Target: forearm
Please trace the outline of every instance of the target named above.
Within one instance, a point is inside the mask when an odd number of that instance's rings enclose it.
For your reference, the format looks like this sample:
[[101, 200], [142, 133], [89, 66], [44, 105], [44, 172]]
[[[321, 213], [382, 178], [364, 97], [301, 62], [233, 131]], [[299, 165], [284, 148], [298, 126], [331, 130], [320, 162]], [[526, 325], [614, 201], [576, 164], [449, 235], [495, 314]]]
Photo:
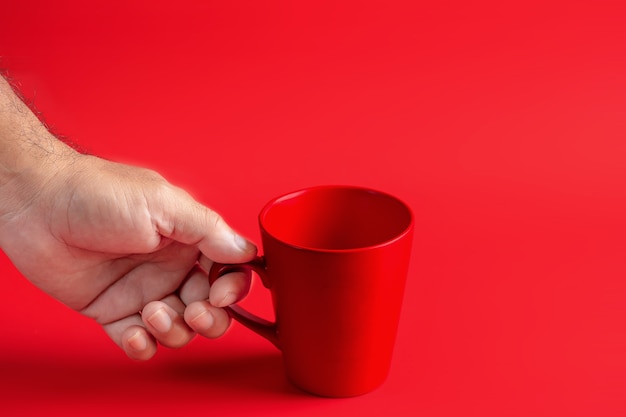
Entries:
[[54, 173], [67, 165], [77, 154], [73, 149], [55, 138], [32, 112], [19, 98], [5, 79], [0, 76], [0, 225], [30, 200], [36, 197], [37, 190], [44, 186], [47, 181]]

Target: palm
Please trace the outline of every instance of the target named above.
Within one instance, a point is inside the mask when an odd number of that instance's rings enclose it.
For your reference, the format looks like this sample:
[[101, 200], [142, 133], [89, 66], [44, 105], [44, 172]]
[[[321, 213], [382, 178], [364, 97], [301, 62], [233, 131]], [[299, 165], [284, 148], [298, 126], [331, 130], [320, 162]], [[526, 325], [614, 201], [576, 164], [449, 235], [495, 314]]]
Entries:
[[109, 323], [138, 312], [150, 301], [160, 300], [173, 293], [179, 288], [183, 280], [196, 263], [199, 253], [195, 247], [172, 242], [151, 253], [125, 255], [99, 252], [58, 242], [51, 245], [46, 252], [53, 259], [47, 264], [35, 264], [40, 267], [29, 274], [31, 281], [48, 293], [72, 308], [79, 311], [103, 324]]

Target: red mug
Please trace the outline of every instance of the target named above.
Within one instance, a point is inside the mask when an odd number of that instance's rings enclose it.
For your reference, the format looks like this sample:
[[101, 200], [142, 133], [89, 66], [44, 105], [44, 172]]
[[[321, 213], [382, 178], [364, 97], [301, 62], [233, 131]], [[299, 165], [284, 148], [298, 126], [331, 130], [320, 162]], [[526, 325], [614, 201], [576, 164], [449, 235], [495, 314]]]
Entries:
[[210, 283], [229, 272], [252, 270], [258, 274], [264, 286], [271, 291], [276, 323], [268, 322], [236, 306], [226, 307], [231, 317], [268, 339], [281, 350], [288, 379], [295, 385], [308, 392], [327, 397], [344, 397], [360, 395], [371, 391], [383, 383], [387, 376], [391, 360], [410, 257], [413, 232], [413, 216], [408, 206], [396, 198], [384, 193], [363, 188], [342, 186], [320, 186], [297, 191], [272, 200], [263, 208], [259, 216], [264, 255], [248, 263], [230, 265], [214, 264], [209, 274]]

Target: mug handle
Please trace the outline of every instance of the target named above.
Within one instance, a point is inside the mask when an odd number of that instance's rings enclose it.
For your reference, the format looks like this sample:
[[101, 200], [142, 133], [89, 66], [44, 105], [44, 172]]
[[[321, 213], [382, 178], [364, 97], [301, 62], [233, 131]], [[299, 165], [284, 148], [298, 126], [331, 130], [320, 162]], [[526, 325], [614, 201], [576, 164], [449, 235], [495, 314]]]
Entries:
[[[275, 346], [280, 349], [276, 324], [259, 317], [236, 305], [231, 305], [224, 308], [231, 317], [246, 327], [268, 340]], [[235, 272], [242, 272], [255, 271], [259, 276], [264, 286], [269, 289], [270, 285], [264, 257], [258, 256], [254, 259], [246, 263], [238, 264], [228, 264], [214, 263], [209, 272], [208, 278], [211, 286], [220, 277], [228, 273]]]

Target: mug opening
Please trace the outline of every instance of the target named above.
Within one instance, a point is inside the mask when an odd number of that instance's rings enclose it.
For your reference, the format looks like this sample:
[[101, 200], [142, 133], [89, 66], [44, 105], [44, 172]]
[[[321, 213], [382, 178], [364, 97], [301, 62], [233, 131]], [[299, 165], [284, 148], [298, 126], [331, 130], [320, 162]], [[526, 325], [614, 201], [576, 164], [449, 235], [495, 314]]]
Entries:
[[294, 192], [275, 199], [268, 203], [262, 211], [259, 217], [261, 228], [272, 237], [290, 246], [319, 251], [335, 251], [363, 249], [382, 245], [394, 240], [407, 233], [412, 224], [412, 214], [408, 206], [396, 198], [388, 194], [364, 188], [339, 186], [321, 186]]

